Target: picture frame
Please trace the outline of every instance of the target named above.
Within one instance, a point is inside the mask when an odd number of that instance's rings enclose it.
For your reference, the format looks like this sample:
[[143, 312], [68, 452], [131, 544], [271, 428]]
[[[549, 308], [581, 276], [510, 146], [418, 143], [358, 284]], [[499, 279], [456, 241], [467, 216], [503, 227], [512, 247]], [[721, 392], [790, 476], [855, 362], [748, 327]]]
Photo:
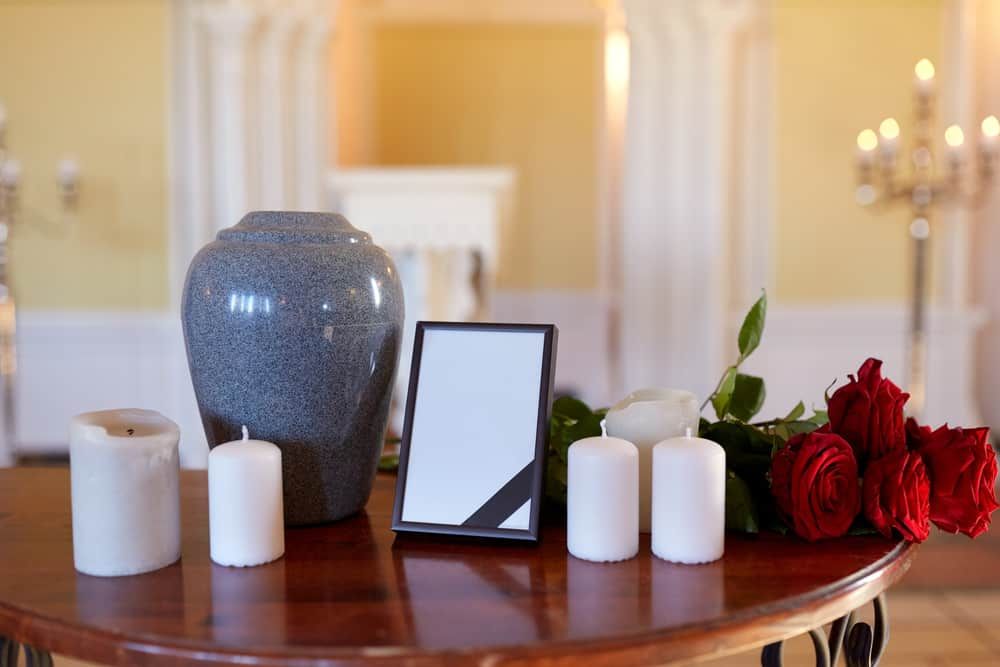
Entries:
[[420, 321], [416, 326], [391, 528], [398, 533], [425, 533], [538, 542], [554, 378], [558, 331], [553, 324], [438, 322]]

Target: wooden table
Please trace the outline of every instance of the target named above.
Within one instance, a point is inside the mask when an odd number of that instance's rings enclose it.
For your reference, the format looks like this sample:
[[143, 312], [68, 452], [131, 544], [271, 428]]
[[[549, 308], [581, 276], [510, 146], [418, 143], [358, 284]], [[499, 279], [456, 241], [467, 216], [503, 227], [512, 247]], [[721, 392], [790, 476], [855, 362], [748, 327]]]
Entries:
[[[179, 564], [135, 577], [99, 578], [76, 573], [73, 569], [68, 471], [64, 469], [0, 469], [0, 635], [35, 648], [29, 655], [40, 665], [49, 651], [96, 662], [123, 665], [176, 665], [185, 664], [462, 666], [466, 665], [629, 666], [721, 655], [776, 642], [840, 618], [840, 633], [851, 629], [845, 615], [876, 598], [910, 567], [915, 547], [872, 537], [852, 537], [816, 545], [768, 534], [755, 539], [729, 536], [724, 560], [704, 566], [676, 566], [651, 557], [647, 538], [637, 559], [605, 566], [575, 559], [566, 553], [564, 528], [554, 524], [543, 527], [541, 546], [395, 537], [389, 528], [395, 478], [380, 475], [366, 513], [336, 524], [287, 530], [285, 558], [263, 567], [240, 569], [215, 566], [209, 560], [206, 478], [204, 472], [182, 472], [183, 557]], [[780, 664], [780, 643], [765, 650], [765, 664]], [[864, 644], [865, 623], [848, 633]], [[818, 648], [825, 650], [826, 636], [814, 631]]]

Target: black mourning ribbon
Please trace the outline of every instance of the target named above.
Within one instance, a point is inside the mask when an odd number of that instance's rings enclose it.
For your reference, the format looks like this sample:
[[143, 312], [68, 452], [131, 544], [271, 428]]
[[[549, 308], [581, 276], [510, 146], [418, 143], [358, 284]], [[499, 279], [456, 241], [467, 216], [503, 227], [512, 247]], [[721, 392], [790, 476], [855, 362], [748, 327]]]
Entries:
[[535, 463], [533, 460], [513, 477], [468, 518], [461, 525], [466, 527], [497, 528], [524, 504], [531, 499], [532, 484]]

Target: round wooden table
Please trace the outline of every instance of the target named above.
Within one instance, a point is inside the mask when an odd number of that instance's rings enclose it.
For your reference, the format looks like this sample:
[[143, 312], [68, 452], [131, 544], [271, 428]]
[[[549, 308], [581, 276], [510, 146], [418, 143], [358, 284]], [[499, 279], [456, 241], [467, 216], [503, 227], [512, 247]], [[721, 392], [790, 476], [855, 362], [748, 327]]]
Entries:
[[[179, 564], [135, 577], [101, 578], [78, 574], [73, 568], [68, 470], [25, 468], [0, 470], [0, 636], [7, 637], [7, 651], [23, 643], [35, 664], [45, 664], [47, 651], [115, 665], [245, 664], [262, 665], [483, 665], [610, 666], [649, 665], [725, 654], [765, 645], [764, 664], [780, 664], [780, 640], [813, 630], [839, 618], [840, 633], [864, 642], [863, 624], [847, 622], [847, 614], [877, 597], [910, 567], [915, 547], [874, 537], [850, 537], [817, 545], [766, 533], [756, 538], [729, 536], [723, 560], [703, 566], [673, 565], [651, 557], [647, 538], [636, 559], [616, 564], [593, 564], [568, 556], [563, 527], [544, 525], [540, 546], [397, 537], [389, 530], [395, 478], [380, 475], [366, 512], [337, 524], [287, 530], [285, 558], [261, 567], [242, 569], [215, 566], [209, 559], [206, 476], [203, 472], [182, 472], [183, 556]], [[876, 652], [885, 631], [875, 628]], [[813, 632], [819, 650], [827, 636]], [[835, 650], [847, 642], [831, 637]]]

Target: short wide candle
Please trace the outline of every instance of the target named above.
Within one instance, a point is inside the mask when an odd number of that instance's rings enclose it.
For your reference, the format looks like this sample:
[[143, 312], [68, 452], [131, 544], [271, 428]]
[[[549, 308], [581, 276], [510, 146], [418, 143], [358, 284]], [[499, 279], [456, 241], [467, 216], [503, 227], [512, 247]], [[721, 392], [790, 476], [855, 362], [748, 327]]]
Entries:
[[652, 551], [659, 559], [688, 564], [706, 563], [721, 558], [724, 551], [726, 458], [724, 448], [712, 441], [693, 436], [667, 439], [653, 448], [652, 529]]
[[137, 409], [121, 409], [79, 414], [70, 421], [71, 498], [74, 563], [77, 571], [94, 576], [119, 576], [140, 574], [170, 565], [180, 558], [179, 460], [178, 453], [179, 429], [175, 423], [154, 411]]
[[284, 529], [281, 451], [274, 443], [258, 440], [250, 440], [245, 426], [242, 440], [225, 443], [213, 448], [209, 453], [208, 472], [209, 494], [210, 554], [212, 560], [220, 565], [241, 567], [260, 565], [280, 558], [284, 552]]
[[632, 443], [619, 438], [603, 437], [592, 437], [573, 442], [568, 451], [567, 490], [567, 547], [572, 556], [590, 561], [606, 562], [630, 559], [637, 554], [639, 545], [638, 504], [639, 465], [637, 449]]
[[631, 393], [608, 411], [606, 418], [607, 435], [631, 441], [639, 450], [639, 523], [641, 532], [648, 533], [651, 529], [651, 518], [652, 451], [655, 445], [665, 439], [683, 435], [689, 430], [697, 431], [700, 418], [698, 400], [692, 392], [674, 389], [643, 389]]

